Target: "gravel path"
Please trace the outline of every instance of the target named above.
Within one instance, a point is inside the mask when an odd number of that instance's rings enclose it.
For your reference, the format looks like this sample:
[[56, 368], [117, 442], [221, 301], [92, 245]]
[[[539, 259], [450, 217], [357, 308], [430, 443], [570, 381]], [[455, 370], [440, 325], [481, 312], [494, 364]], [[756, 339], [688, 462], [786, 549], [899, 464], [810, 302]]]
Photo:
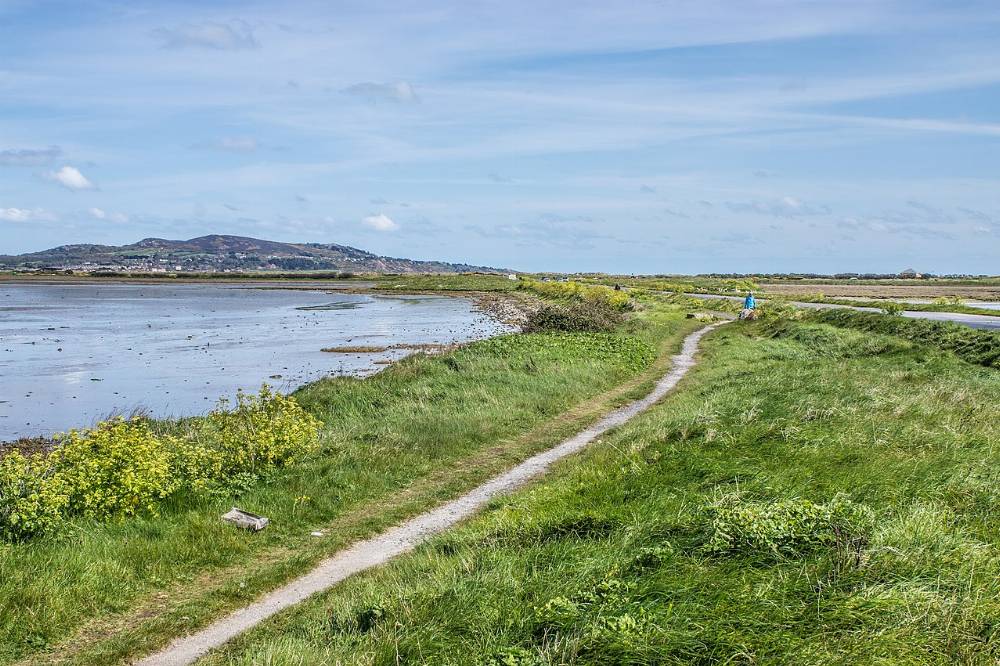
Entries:
[[681, 353], [674, 356], [671, 369], [645, 398], [615, 410], [593, 426], [552, 448], [534, 456], [458, 498], [409, 520], [373, 538], [359, 542], [321, 562], [310, 572], [271, 592], [257, 601], [211, 624], [198, 632], [177, 639], [161, 651], [136, 662], [140, 666], [172, 666], [189, 664], [275, 614], [335, 585], [354, 574], [382, 564], [397, 556], [410, 551], [426, 540], [474, 514], [495, 497], [510, 493], [547, 471], [553, 463], [582, 449], [606, 432], [621, 425], [653, 405], [671, 391], [694, 364], [699, 341], [707, 332], [722, 324], [716, 323], [698, 330], [685, 338]]

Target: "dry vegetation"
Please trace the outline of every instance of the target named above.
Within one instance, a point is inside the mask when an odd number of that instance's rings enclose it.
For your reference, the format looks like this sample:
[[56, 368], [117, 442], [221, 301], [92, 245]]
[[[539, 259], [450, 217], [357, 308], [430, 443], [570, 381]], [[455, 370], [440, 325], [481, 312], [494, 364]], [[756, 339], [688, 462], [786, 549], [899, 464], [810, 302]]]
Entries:
[[828, 297], [888, 298], [901, 299], [933, 299], [943, 296], [959, 296], [963, 298], [988, 301], [993, 300], [1000, 300], [1000, 285], [939, 284], [935, 283], [901, 285], [895, 284], [854, 284], [849, 281], [825, 283], [795, 284], [761, 282], [759, 287], [769, 294], [794, 296], [799, 295], [812, 295], [820, 293]]

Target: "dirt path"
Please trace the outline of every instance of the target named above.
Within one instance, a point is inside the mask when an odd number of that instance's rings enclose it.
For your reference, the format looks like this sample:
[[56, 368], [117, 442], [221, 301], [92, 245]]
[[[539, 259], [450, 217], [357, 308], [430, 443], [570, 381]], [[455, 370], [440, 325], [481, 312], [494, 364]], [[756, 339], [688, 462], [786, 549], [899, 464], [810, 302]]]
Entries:
[[695, 363], [694, 357], [700, 340], [706, 333], [722, 324], [712, 324], [685, 337], [680, 354], [674, 356], [671, 369], [646, 397], [616, 410], [594, 425], [554, 447], [532, 457], [456, 499], [411, 519], [373, 538], [362, 541], [321, 562], [312, 571], [269, 593], [257, 601], [213, 623], [196, 633], [177, 639], [162, 650], [134, 663], [140, 666], [172, 666], [192, 663], [203, 655], [279, 612], [333, 586], [354, 574], [382, 564], [401, 554], [411, 551], [422, 542], [473, 515], [495, 497], [507, 494], [546, 472], [553, 463], [584, 448], [604, 433], [623, 424], [656, 403], [672, 390]]

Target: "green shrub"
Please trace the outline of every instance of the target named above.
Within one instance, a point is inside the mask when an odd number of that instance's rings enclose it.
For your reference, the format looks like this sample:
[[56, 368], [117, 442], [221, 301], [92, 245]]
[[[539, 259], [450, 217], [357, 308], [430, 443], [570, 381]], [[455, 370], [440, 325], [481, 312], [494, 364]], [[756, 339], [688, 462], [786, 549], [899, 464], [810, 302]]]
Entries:
[[603, 285], [589, 285], [578, 282], [544, 282], [527, 279], [519, 281], [518, 288], [531, 291], [544, 297], [559, 300], [581, 301], [603, 305], [616, 310], [624, 311], [632, 308], [632, 301], [626, 292], [617, 290]]
[[0, 459], [0, 536], [15, 541], [52, 530], [62, 519], [62, 515], [69, 502], [66, 481], [55, 469], [51, 461], [43, 454], [24, 455], [15, 449]]
[[538, 652], [518, 647], [514, 647], [499, 651], [479, 662], [484, 666], [542, 666], [547, 663]]
[[170, 493], [175, 486], [170, 470], [170, 454], [163, 442], [153, 434], [147, 421], [142, 419], [127, 420], [120, 417], [98, 424], [94, 429], [79, 431], [75, 429], [60, 439], [60, 447], [52, 454], [57, 471], [68, 485], [69, 500], [68, 511], [90, 518], [103, 518], [132, 515], [143, 511], [154, 512], [156, 502]]
[[196, 492], [201, 492], [222, 485], [221, 481], [224, 477], [225, 458], [221, 450], [191, 440], [173, 436], [168, 436], [171, 450], [173, 454], [171, 465], [172, 472], [182, 487], [188, 488]]
[[557, 304], [549, 304], [528, 315], [521, 329], [526, 333], [551, 331], [572, 332], [611, 332], [625, 320], [621, 311], [599, 301], [574, 302], [567, 305]]
[[636, 372], [649, 366], [656, 357], [656, 350], [643, 340], [633, 336], [602, 333], [574, 333], [553, 332], [527, 335], [519, 334], [500, 336], [474, 343], [476, 350], [487, 352], [512, 363], [528, 363], [571, 359], [578, 363], [582, 358], [600, 362], [612, 362], [618, 367], [629, 372]]
[[300, 407], [294, 399], [272, 392], [265, 384], [258, 395], [239, 393], [236, 407], [230, 411], [224, 401], [204, 418], [192, 419], [182, 434], [156, 435], [149, 420], [115, 418], [86, 430], [74, 430], [58, 438], [56, 448], [49, 453], [24, 454], [15, 449], [0, 458], [0, 537], [13, 541], [51, 531], [69, 516], [103, 519], [155, 512], [159, 501], [177, 490], [246, 487], [271, 470], [289, 464], [317, 448], [319, 422]]
[[954, 305], [959, 306], [964, 305], [964, 299], [960, 296], [953, 295], [949, 296], [941, 296], [934, 299], [934, 304], [949, 306]]
[[712, 554], [747, 553], [760, 553], [783, 557], [794, 557], [818, 548], [848, 543], [859, 537], [871, 524], [871, 511], [866, 506], [855, 504], [842, 494], [826, 503], [816, 503], [806, 499], [787, 499], [774, 502], [749, 502], [737, 493], [722, 497], [705, 510], [709, 524], [708, 537], [704, 547], [705, 551]]
[[882, 312], [887, 315], [894, 316], [900, 316], [904, 310], [904, 306], [902, 304], [895, 301], [887, 301], [882, 304]]
[[[293, 463], [296, 459], [318, 448], [319, 421], [304, 411], [294, 399], [274, 392], [265, 384], [257, 395], [238, 392], [236, 408], [230, 410], [226, 401], [220, 401], [219, 406], [204, 418], [199, 438], [206, 451], [195, 453], [196, 461], [212, 474], [221, 473], [223, 477], [244, 473], [261, 475], [281, 466]], [[210, 448], [215, 448], [219, 454], [209, 453]]]

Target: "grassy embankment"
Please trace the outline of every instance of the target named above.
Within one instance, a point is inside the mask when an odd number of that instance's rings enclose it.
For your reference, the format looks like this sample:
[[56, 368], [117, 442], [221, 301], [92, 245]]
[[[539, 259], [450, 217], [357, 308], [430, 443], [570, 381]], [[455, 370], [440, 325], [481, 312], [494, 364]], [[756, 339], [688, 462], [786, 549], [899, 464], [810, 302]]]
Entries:
[[820, 303], [880, 309], [890, 308], [895, 311], [934, 312], [945, 312], [994, 316], [1000, 316], [1000, 311], [968, 305], [957, 299], [942, 297], [931, 303], [912, 303], [896, 300], [891, 297], [876, 299], [835, 298], [817, 294], [777, 295], [765, 291], [760, 292], [761, 297], [771, 300], [779, 300], [785, 302], [797, 302]]
[[494, 503], [488, 513], [387, 567], [364, 574], [274, 619], [205, 660], [211, 664], [414, 663], [460, 664], [837, 663], [996, 663], [1000, 656], [1000, 430], [1000, 372], [964, 362], [954, 355], [897, 337], [804, 321], [772, 320], [727, 326], [705, 340], [702, 361], [673, 395], [578, 458], [562, 463], [544, 483]]
[[926, 344], [955, 354], [969, 363], [1000, 369], [1000, 332], [977, 330], [956, 323], [908, 319], [884, 316], [874, 313], [843, 310], [826, 310], [813, 312], [804, 315], [808, 320], [863, 331], [868, 333], [901, 337], [914, 342]]
[[447, 292], [451, 291], [462, 292], [472, 291], [493, 292], [503, 292], [512, 291], [518, 287], [518, 280], [511, 280], [505, 275], [469, 273], [467, 274], [420, 274], [385, 276], [374, 278], [376, 290], [388, 290], [408, 292]]
[[[65, 660], [69, 663], [108, 663], [150, 649], [252, 599], [352, 541], [371, 534], [469, 487], [579, 430], [611, 408], [640, 393], [665, 369], [683, 334], [698, 326], [676, 309], [660, 308], [644, 312], [621, 334], [540, 334], [507, 336], [470, 345], [442, 357], [414, 356], [365, 381], [346, 378], [319, 381], [294, 394], [307, 411], [322, 420], [320, 453], [241, 492], [231, 491], [167, 500], [155, 514], [110, 523], [75, 518], [53, 535], [20, 543], [0, 543], [0, 662]], [[220, 522], [218, 516], [233, 504], [270, 517], [273, 522], [266, 531], [252, 536]]]
[[[998, 311], [964, 303], [963, 298], [952, 292], [961, 292], [963, 287], [987, 288], [997, 285], [996, 279], [966, 280], [922, 280], [840, 281], [844, 288], [886, 287], [885, 293], [873, 296], [870, 289], [864, 289], [868, 296], [860, 299], [831, 296], [818, 291], [808, 292], [796, 290], [793, 294], [781, 286], [810, 284], [810, 281], [779, 283], [758, 283], [750, 278], [732, 279], [714, 278], [702, 276], [650, 277], [619, 277], [586, 278], [582, 281], [604, 284], [620, 284], [629, 288], [632, 293], [665, 292], [728, 295], [743, 295], [750, 290], [760, 297], [788, 302], [793, 301], [834, 304], [882, 309], [895, 299], [906, 298], [905, 288], [935, 291], [934, 302], [926, 303], [902, 303], [904, 310], [931, 312], [949, 312], [995, 316], [1000, 316]], [[832, 286], [829, 280], [816, 286]], [[924, 291], [908, 296], [919, 297]]]

